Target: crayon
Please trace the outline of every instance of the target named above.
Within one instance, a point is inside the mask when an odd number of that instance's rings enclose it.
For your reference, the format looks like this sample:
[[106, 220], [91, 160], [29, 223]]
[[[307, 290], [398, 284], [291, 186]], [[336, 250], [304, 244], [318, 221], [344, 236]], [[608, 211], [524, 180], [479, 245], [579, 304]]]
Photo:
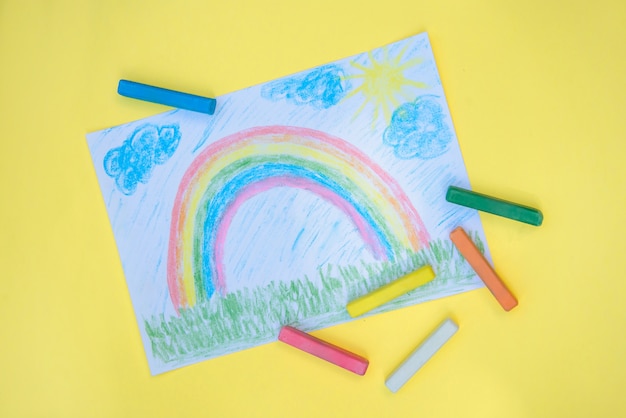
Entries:
[[446, 195], [446, 199], [448, 202], [504, 217], [521, 222], [536, 226], [541, 226], [543, 219], [542, 212], [537, 209], [482, 194], [468, 190], [453, 186], [449, 186]]
[[279, 334], [278, 339], [283, 342], [308, 353], [359, 375], [364, 375], [367, 369], [369, 364], [368, 360], [356, 354], [350, 352], [295, 328], [288, 326], [283, 326]]
[[518, 302], [513, 294], [507, 288], [503, 282], [467, 234], [462, 227], [458, 227], [450, 233], [450, 238], [461, 254], [468, 262], [472, 268], [504, 309], [509, 311], [518, 305]]
[[443, 323], [424, 340], [391, 374], [386, 380], [385, 384], [389, 390], [395, 393], [414, 376], [435, 353], [456, 333], [459, 327], [455, 322], [450, 319], [446, 319]]
[[148, 85], [127, 80], [120, 80], [118, 86], [118, 94], [128, 97], [136, 99], [203, 113], [211, 115], [214, 114], [216, 106], [216, 100], [212, 98], [204, 97], [162, 88]]
[[356, 317], [376, 308], [431, 281], [435, 278], [435, 274], [430, 266], [427, 265], [398, 279], [391, 282], [377, 289], [370, 293], [352, 301], [347, 304], [346, 308], [351, 317]]

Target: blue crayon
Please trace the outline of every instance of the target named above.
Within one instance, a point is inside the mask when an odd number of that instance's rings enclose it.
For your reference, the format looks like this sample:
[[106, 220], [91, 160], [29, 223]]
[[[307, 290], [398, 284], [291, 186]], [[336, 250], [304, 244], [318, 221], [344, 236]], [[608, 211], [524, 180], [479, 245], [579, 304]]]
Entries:
[[118, 94], [128, 97], [136, 99], [194, 111], [212, 115], [215, 111], [216, 103], [215, 99], [171, 90], [139, 83], [127, 80], [120, 80], [118, 86]]

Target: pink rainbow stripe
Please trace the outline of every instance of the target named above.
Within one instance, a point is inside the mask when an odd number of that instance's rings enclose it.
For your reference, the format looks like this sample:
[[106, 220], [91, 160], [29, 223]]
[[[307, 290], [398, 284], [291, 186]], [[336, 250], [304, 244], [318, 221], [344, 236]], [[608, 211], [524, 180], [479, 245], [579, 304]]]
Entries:
[[224, 265], [223, 261], [225, 244], [228, 230], [236, 213], [242, 204], [254, 196], [276, 187], [291, 187], [310, 191], [326, 200], [344, 212], [354, 223], [365, 243], [374, 254], [376, 258], [383, 259], [385, 252], [378, 240], [374, 231], [353, 206], [348, 203], [340, 196], [328, 189], [308, 179], [285, 176], [279, 176], [265, 179], [247, 186], [240, 192], [224, 213], [222, 220], [219, 224], [215, 246], [217, 277], [216, 288], [221, 294], [225, 294], [226, 288]]
[[186, 295], [183, 287], [183, 281], [178, 279], [183, 275], [182, 252], [183, 244], [181, 238], [181, 232], [189, 215], [187, 208], [193, 195], [196, 191], [196, 182], [201, 178], [204, 171], [224, 155], [233, 150], [251, 143], [254, 137], [267, 136], [277, 136], [276, 142], [280, 141], [281, 136], [285, 142], [291, 136], [312, 139], [319, 149], [325, 149], [330, 153], [340, 151], [349, 157], [349, 161], [356, 166], [363, 167], [362, 173], [374, 182], [381, 181], [386, 184], [393, 194], [389, 204], [394, 206], [404, 225], [409, 237], [412, 247], [416, 249], [420, 247], [420, 242], [424, 247], [428, 245], [429, 237], [422, 221], [408, 198], [398, 183], [367, 156], [357, 148], [346, 142], [319, 131], [306, 128], [283, 126], [269, 126], [248, 129], [226, 137], [208, 146], [193, 161], [182, 178], [174, 203], [171, 223], [168, 255], [167, 276], [170, 297], [176, 309], [180, 306], [187, 305]]

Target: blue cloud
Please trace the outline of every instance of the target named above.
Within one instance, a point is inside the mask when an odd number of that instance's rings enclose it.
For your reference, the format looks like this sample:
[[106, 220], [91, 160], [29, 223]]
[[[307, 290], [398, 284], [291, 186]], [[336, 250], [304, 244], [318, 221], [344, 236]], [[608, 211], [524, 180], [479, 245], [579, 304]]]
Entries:
[[127, 196], [134, 193], [138, 183], [147, 183], [150, 178], [155, 165], [165, 163], [173, 154], [177, 148], [181, 137], [178, 125], [170, 125], [159, 127], [149, 124], [137, 128], [120, 147], [111, 149], [105, 156], [103, 163], [105, 171], [110, 177], [114, 178], [118, 189]]
[[336, 65], [326, 65], [315, 69], [307, 73], [298, 75], [268, 83], [263, 88], [261, 93], [262, 97], [274, 101], [278, 101], [284, 99], [296, 105], [309, 105], [317, 109], [326, 109], [338, 103], [345, 95], [348, 89], [348, 85], [345, 79], [343, 69]]
[[397, 157], [403, 159], [409, 159], [413, 158], [428, 159], [438, 157], [447, 151], [453, 137], [452, 132], [445, 120], [445, 115], [441, 106], [438, 102], [436, 96], [427, 95], [419, 97], [413, 102], [401, 105], [394, 111], [390, 124], [386, 129], [383, 135], [383, 142], [387, 145], [392, 146]]

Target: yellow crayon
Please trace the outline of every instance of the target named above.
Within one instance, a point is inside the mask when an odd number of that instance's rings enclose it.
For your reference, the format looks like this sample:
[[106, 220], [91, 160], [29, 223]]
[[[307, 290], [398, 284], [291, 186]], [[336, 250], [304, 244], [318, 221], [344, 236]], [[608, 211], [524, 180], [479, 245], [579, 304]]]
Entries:
[[435, 274], [430, 266], [427, 265], [385, 285], [370, 293], [352, 301], [347, 304], [346, 308], [351, 317], [356, 317], [361, 315], [429, 282], [435, 278]]

